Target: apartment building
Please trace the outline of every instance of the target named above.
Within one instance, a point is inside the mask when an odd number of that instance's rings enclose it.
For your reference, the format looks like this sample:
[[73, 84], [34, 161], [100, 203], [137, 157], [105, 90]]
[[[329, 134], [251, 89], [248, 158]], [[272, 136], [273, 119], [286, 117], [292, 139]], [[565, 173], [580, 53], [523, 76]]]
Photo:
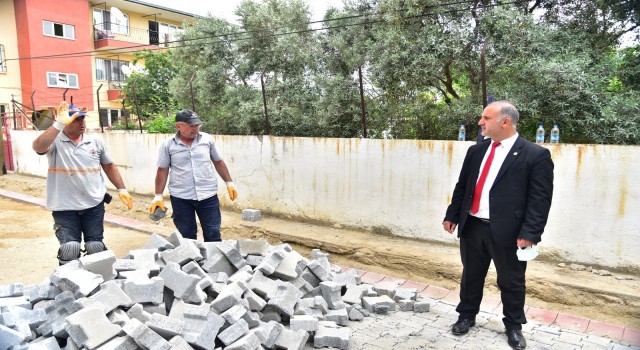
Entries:
[[147, 49], [164, 50], [172, 46], [184, 24], [196, 20], [196, 15], [136, 0], [108, 0], [96, 3], [85, 0], [0, 0], [0, 113], [11, 118], [5, 118], [5, 126], [15, 129], [30, 128], [45, 129], [51, 124], [52, 108], [64, 100], [87, 110], [88, 114], [87, 123], [89, 128], [99, 128], [108, 127], [130, 112], [124, 110], [120, 92], [126, 73], [131, 67], [135, 52]]

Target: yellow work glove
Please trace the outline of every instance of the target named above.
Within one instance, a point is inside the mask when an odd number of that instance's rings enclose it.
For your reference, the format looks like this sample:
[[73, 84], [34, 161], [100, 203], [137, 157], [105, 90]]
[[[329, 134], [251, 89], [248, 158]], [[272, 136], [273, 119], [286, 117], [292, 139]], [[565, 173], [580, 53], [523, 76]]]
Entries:
[[56, 119], [53, 124], [53, 127], [60, 131], [67, 125], [69, 124], [79, 116], [79, 111], [70, 116], [69, 113], [69, 106], [66, 101], [62, 101], [56, 108]]
[[154, 198], [151, 203], [149, 213], [150, 211], [150, 215], [154, 214], [155, 210], [159, 208], [164, 212], [166, 212], [166, 209], [164, 205], [163, 195], [161, 194], [155, 194]]
[[126, 189], [118, 189], [118, 193], [119, 197], [123, 203], [127, 206], [129, 210], [131, 210], [133, 206], [133, 199]]
[[233, 201], [237, 198], [238, 194], [238, 193], [233, 182], [226, 182], [226, 184], [229, 196], [232, 201]]

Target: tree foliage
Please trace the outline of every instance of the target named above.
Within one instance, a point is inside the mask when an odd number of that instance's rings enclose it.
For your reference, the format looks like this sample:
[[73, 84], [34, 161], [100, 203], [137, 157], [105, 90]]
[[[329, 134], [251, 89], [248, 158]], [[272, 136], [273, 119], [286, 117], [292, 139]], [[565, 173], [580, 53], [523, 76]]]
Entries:
[[[638, 96], [640, 92], [640, 62], [638, 55], [639, 14], [636, 1], [594, 0], [541, 0], [507, 3], [490, 0], [445, 3], [434, 0], [346, 0], [340, 9], [329, 9], [320, 23], [312, 23], [308, 3], [304, 0], [244, 0], [236, 9], [239, 25], [214, 17], [201, 19], [188, 26], [169, 59], [175, 74], [165, 86], [180, 107], [193, 108], [205, 119], [205, 130], [215, 133], [337, 137], [360, 137], [389, 138], [454, 139], [460, 123], [467, 124], [471, 136], [483, 107], [483, 72], [480, 60], [484, 57], [487, 90], [497, 98], [512, 101], [521, 111], [519, 130], [524, 137], [533, 138], [537, 124], [560, 125], [563, 142], [637, 144], [640, 131]], [[631, 47], [620, 49], [620, 43], [631, 38]]]

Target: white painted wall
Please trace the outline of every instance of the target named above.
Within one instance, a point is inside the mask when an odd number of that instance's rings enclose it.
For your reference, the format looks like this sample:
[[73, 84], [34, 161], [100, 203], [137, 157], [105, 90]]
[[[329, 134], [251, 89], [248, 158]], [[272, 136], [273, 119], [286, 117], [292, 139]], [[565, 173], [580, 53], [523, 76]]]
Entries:
[[[443, 242], [453, 242], [454, 238], [442, 229], [441, 223], [466, 152], [472, 142], [269, 137], [243, 136], [214, 136], [239, 191], [237, 202], [230, 202], [223, 187], [221, 203], [237, 210], [251, 208], [307, 220], [316, 220], [353, 227], [378, 230], [396, 235]], [[545, 255], [557, 256], [563, 260], [619, 268], [640, 269], [640, 182], [635, 177], [640, 175], [640, 146], [584, 145], [562, 144], [557, 146], [549, 145], [555, 165], [555, 185], [553, 202], [548, 225], [539, 249]], [[167, 135], [131, 133], [101, 133], [131, 192], [153, 194], [158, 145]], [[31, 143], [38, 133], [33, 131], [11, 131], [17, 173], [46, 176], [46, 157], [36, 155], [31, 149]]]

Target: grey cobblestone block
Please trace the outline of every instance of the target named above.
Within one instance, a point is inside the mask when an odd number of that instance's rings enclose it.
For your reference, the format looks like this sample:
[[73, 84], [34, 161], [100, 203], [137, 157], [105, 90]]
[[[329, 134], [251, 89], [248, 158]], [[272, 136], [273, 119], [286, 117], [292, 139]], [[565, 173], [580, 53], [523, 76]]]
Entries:
[[185, 324], [182, 336], [190, 345], [197, 349], [201, 349], [210, 350], [214, 348], [215, 343], [215, 339], [225, 322], [223, 318], [212, 311], [203, 310], [200, 308], [197, 307], [193, 308], [187, 308], [184, 312], [184, 316]]
[[290, 330], [295, 331], [301, 330], [309, 332], [315, 332], [318, 328], [318, 321], [315, 317], [307, 315], [295, 315], [290, 318]]
[[157, 314], [152, 314], [150, 319], [144, 324], [165, 339], [169, 339], [176, 336], [181, 335], [185, 326], [185, 321], [156, 313]]
[[249, 306], [249, 310], [254, 311], [260, 311], [266, 306], [267, 302], [262, 298], [250, 289], [249, 289], [244, 292], [243, 298], [247, 301]]
[[98, 274], [102, 276], [104, 281], [109, 281], [113, 279], [118, 275], [113, 266], [116, 260], [115, 254], [111, 250], [106, 250], [101, 252], [93, 254], [85, 255], [79, 259], [81, 265], [84, 270]]
[[242, 212], [242, 220], [245, 221], [249, 221], [253, 222], [260, 221], [261, 219], [261, 210], [253, 209], [243, 209]]
[[15, 283], [6, 285], [0, 285], [0, 298], [12, 297], [16, 297], [23, 296], [24, 294], [24, 284], [20, 282], [17, 282], [19, 283]]
[[412, 300], [401, 300], [397, 302], [398, 306], [398, 310], [401, 311], [406, 312], [415, 310], [414, 309], [414, 303], [416, 303]]
[[[95, 350], [139, 350], [138, 346], [132, 338], [128, 336], [120, 336], [113, 338], [97, 348]], [[68, 344], [65, 350], [71, 350]], [[79, 349], [81, 348], [76, 348]]]
[[247, 289], [247, 285], [243, 283], [232, 283], [225, 286], [222, 290], [220, 294], [212, 301], [211, 305], [212, 309], [220, 313], [224, 312], [236, 304], [240, 303], [242, 296]]
[[169, 341], [172, 350], [194, 350], [182, 337], [178, 336], [173, 336]]
[[334, 274], [332, 281], [343, 286], [356, 285], [361, 285], [361, 280], [359, 275], [356, 270], [349, 270]]
[[354, 307], [350, 307], [349, 311], [348, 312], [349, 320], [354, 321], [359, 321], [363, 320], [364, 316], [363, 314], [358, 308]]
[[329, 308], [334, 310], [346, 308], [344, 303], [341, 295], [342, 285], [330, 281], [326, 281], [320, 283], [320, 289], [323, 297], [326, 301]]
[[141, 279], [128, 279], [124, 282], [122, 290], [125, 292], [134, 303], [148, 303], [159, 304], [163, 302], [163, 293], [165, 282], [163, 278], [157, 277]]
[[376, 292], [378, 296], [387, 296], [391, 298], [393, 298], [395, 293], [395, 291], [398, 287], [398, 283], [396, 282], [389, 282], [385, 281], [383, 282], [379, 282], [374, 284], [374, 289]]
[[184, 243], [178, 246], [173, 249], [166, 250], [159, 253], [162, 258], [167, 264], [171, 262], [175, 263], [181, 266], [190, 261], [199, 261], [203, 259], [199, 249], [194, 241], [190, 240], [186, 240]]
[[307, 264], [303, 256], [294, 250], [286, 253], [284, 258], [276, 268], [273, 274], [275, 277], [286, 281], [290, 281], [295, 280], [302, 271], [306, 268]]
[[24, 341], [26, 337], [22, 333], [11, 328], [7, 327], [3, 325], [0, 325], [0, 349], [8, 349], [13, 346], [17, 345]]
[[159, 234], [153, 233], [150, 238], [150, 239], [146, 245], [141, 248], [144, 249], [155, 249], [159, 251], [162, 251], [175, 248], [176, 247], [165, 238]]
[[296, 288], [289, 282], [281, 282], [278, 286], [278, 288], [274, 296], [267, 302], [267, 307], [271, 307], [283, 314], [288, 316], [292, 316], [294, 312], [295, 305], [298, 301], [304, 294]]
[[265, 277], [261, 271], [258, 270], [253, 273], [252, 279], [248, 282], [249, 288], [265, 300], [268, 301], [274, 297], [277, 292], [278, 288], [279, 282], [269, 278]]
[[118, 325], [122, 327], [125, 324], [130, 320], [130, 318], [123, 309], [115, 309], [107, 314], [107, 317], [111, 323]]
[[372, 286], [368, 285], [347, 285], [345, 294], [342, 296], [342, 300], [346, 303], [351, 304], [356, 304], [361, 305], [362, 301], [362, 298], [370, 287]]
[[428, 301], [424, 300], [419, 300], [421, 301], [416, 301], [414, 304], [414, 312], [419, 313], [429, 312], [430, 310], [430, 304]]
[[148, 349], [167, 350], [171, 350], [171, 344], [159, 335], [136, 319], [131, 319], [122, 329], [125, 333], [135, 341], [135, 343], [144, 348]]
[[265, 256], [259, 255], [250, 255], [252, 254], [245, 256], [245, 260], [249, 266], [253, 267], [255, 269], [265, 258]]
[[415, 301], [417, 297], [417, 289], [415, 288], [395, 288], [394, 292], [392, 297], [394, 301], [398, 302], [401, 300], [411, 300]]
[[255, 269], [262, 272], [266, 277], [274, 273], [278, 265], [284, 260], [286, 252], [281, 250], [273, 250], [266, 255], [262, 261]]
[[235, 305], [220, 314], [221, 318], [222, 316], [228, 324], [233, 324], [237, 322], [242, 319], [245, 314], [247, 313], [247, 309], [240, 305]]
[[[51, 276], [51, 282], [63, 291], [71, 291], [76, 298], [86, 297], [99, 287], [104, 281], [102, 276], [79, 268], [66, 267], [72, 264], [76, 261], [73, 261], [56, 269]], [[0, 299], [0, 304], [5, 298]]]
[[240, 269], [246, 265], [246, 261], [241, 255], [235, 244], [231, 244], [230, 241], [223, 241], [218, 244], [218, 248], [231, 263], [236, 269]]
[[338, 327], [337, 325], [326, 322], [320, 322], [318, 329], [314, 337], [313, 344], [315, 348], [326, 347], [338, 348], [345, 350], [349, 348], [349, 342], [351, 334], [350, 329], [345, 327]]
[[395, 311], [396, 303], [389, 296], [385, 295], [384, 296], [374, 297], [362, 297], [363, 303], [363, 307], [370, 312], [380, 313], [377, 311], [381, 311], [380, 307], [386, 306], [388, 311]]
[[333, 310], [328, 310], [328, 311], [325, 315], [324, 320], [327, 321], [335, 322], [337, 324], [341, 326], [347, 326], [349, 323], [349, 318], [348, 313], [346, 308], [341, 308], [343, 309]]
[[103, 307], [104, 313], [108, 313], [118, 307], [128, 307], [134, 304], [131, 298], [122, 290], [118, 284], [113, 281], [109, 281], [102, 284], [99, 291], [86, 298], [81, 298], [75, 301], [81, 308], [85, 308], [95, 303], [100, 303]]
[[143, 305], [138, 303], [132, 306], [127, 312], [127, 317], [128, 315], [130, 319], [134, 318], [141, 322], [142, 323], [144, 323], [151, 318], [151, 314], [144, 310]]
[[249, 255], [264, 256], [268, 253], [269, 245], [265, 238], [261, 238], [257, 240], [252, 240], [244, 239], [238, 240], [238, 247], [241, 256], [246, 258]]
[[120, 326], [110, 323], [105, 314], [104, 307], [97, 302], [66, 317], [67, 326], [65, 328], [68, 334], [76, 344], [90, 349], [94, 349], [119, 334], [122, 329]]
[[323, 259], [314, 259], [307, 265], [312, 272], [319, 280], [323, 282], [332, 280], [332, 273], [328, 264], [323, 263]]
[[144, 269], [150, 272], [149, 276], [156, 276], [159, 272], [161, 267], [165, 265], [164, 261], [158, 261], [159, 257], [157, 249], [136, 249], [130, 251], [128, 255], [131, 259], [135, 260], [138, 267], [138, 269]]
[[227, 346], [231, 344], [240, 338], [244, 335], [249, 331], [249, 327], [247, 322], [241, 319], [240, 320], [232, 324], [228, 327], [218, 334], [218, 338]]
[[302, 330], [294, 331], [283, 327], [279, 335], [274, 344], [275, 347], [279, 349], [296, 350], [302, 350], [310, 335], [305, 331]]
[[113, 265], [114, 270], [118, 273], [119, 277], [122, 272], [129, 271], [134, 271], [138, 269], [139, 268], [136, 260], [130, 259], [116, 259], [116, 260]]
[[165, 287], [171, 290], [176, 298], [185, 299], [194, 292], [197, 285], [200, 280], [197, 276], [188, 274], [181, 270], [180, 265], [174, 262], [169, 262], [164, 269], [163, 268], [158, 276], [164, 279]]

